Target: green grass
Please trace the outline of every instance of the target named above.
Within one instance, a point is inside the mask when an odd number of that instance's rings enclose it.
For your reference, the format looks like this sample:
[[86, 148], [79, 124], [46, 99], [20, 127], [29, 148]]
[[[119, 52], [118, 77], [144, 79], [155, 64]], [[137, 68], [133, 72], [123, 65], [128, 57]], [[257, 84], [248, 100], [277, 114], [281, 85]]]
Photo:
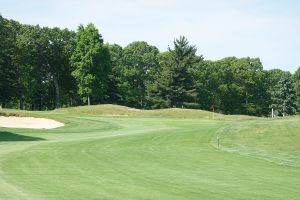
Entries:
[[[143, 199], [160, 199], [165, 200], [172, 199], [250, 199], [286, 199], [291, 200], [300, 198], [300, 117], [294, 117], [276, 120], [243, 116], [226, 116], [203, 111], [172, 109], [150, 111], [130, 109], [126, 107], [105, 105], [55, 110], [50, 112], [21, 112], [20, 115], [26, 115], [52, 118], [66, 123], [65, 127], [49, 130], [12, 129], [0, 128], [0, 199], [60, 199], [64, 200], [75, 199], [111, 199], [115, 200], [122, 199], [138, 200]], [[220, 149], [217, 149], [216, 137], [220, 137]], [[16, 110], [5, 110], [13, 114]]]
[[176, 118], [199, 119], [204, 119], [225, 120], [238, 120], [251, 119], [255, 119], [256, 117], [247, 116], [239, 115], [224, 115], [217, 113], [213, 113], [208, 111], [188, 109], [182, 109], [174, 108], [168, 109], [146, 110], [135, 109], [123, 106], [107, 104], [106, 105], [90, 106], [83, 106], [75, 107], [64, 109], [57, 110], [60, 112], [76, 114], [83, 114], [81, 113], [92, 115], [111, 117], [149, 117], [172, 118]]

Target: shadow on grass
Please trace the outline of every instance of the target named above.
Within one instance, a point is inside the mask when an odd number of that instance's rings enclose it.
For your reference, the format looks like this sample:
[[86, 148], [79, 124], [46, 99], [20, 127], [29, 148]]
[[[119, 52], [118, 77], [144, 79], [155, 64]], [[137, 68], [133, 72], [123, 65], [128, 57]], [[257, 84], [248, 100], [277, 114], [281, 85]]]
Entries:
[[45, 140], [44, 138], [36, 137], [27, 136], [14, 133], [4, 131], [0, 131], [0, 142], [18, 141], [41, 141]]

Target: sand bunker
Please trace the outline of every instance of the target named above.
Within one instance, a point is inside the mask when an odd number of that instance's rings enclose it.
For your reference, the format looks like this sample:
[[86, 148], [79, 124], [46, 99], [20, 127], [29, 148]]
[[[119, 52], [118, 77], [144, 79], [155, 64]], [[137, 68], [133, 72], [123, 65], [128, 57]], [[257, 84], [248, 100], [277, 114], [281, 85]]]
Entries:
[[56, 121], [54, 120], [42, 118], [26, 117], [19, 117], [9, 116], [11, 117], [0, 116], [0, 127], [15, 128], [22, 128], [41, 129], [50, 129], [64, 126], [64, 124]]

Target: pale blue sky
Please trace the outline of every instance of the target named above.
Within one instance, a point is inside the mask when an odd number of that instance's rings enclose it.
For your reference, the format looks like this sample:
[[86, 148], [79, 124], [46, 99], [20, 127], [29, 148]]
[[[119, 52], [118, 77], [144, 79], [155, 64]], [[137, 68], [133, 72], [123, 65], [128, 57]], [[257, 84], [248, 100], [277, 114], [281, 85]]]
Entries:
[[0, 0], [0, 12], [3, 17], [15, 19], [23, 23], [54, 27], [65, 27], [75, 30], [80, 23], [85, 24], [92, 22], [98, 27], [106, 42], [119, 44], [125, 46], [132, 41], [143, 40], [158, 47], [162, 51], [167, 50], [168, 45], [172, 46], [173, 39], [182, 35], [187, 36], [191, 44], [197, 45], [198, 53], [204, 55], [205, 59], [217, 60], [229, 56], [246, 57], [260, 57], [266, 69], [279, 68], [293, 72], [300, 66], [300, 1], [294, 0], [200, 0], [109, 0], [105, 1], [97, 0]]

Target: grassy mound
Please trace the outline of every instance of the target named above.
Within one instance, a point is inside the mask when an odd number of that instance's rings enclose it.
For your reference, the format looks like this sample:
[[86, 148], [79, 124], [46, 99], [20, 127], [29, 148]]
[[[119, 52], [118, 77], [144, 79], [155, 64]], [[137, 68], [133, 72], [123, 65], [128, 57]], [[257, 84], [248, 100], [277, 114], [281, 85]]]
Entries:
[[20, 116], [20, 114], [11, 112], [0, 112], [0, 116], [4, 116], [8, 117], [9, 116], [18, 116], [16, 117]]
[[131, 108], [124, 106], [115, 105], [109, 104], [102, 104], [104, 105], [83, 106], [61, 109], [57, 110], [63, 112], [68, 112], [76, 114], [82, 113], [87, 114], [104, 116], [121, 117], [119, 116], [128, 117], [161, 117], [175, 118], [204, 119], [227, 120], [255, 119], [256, 117], [247, 116], [239, 115], [225, 115], [202, 110], [188, 109], [171, 108], [167, 109], [147, 110], [143, 110]]

